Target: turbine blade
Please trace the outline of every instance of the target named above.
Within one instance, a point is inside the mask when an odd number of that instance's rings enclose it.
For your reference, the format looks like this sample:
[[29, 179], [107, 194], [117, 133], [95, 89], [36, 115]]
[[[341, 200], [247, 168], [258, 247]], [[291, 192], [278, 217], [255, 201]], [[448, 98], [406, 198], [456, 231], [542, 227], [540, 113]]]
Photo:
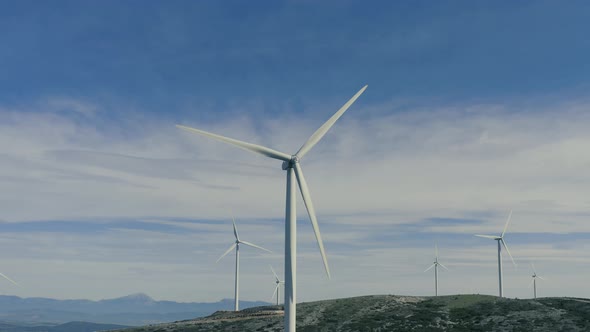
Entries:
[[254, 244], [249, 242], [244, 241], [240, 241], [240, 243], [256, 248], [262, 250], [266, 251], [270, 253], [272, 253], [273, 252], [269, 250]]
[[503, 245], [510, 257], [515, 267], [517, 266], [517, 265], [514, 260], [513, 257], [510, 252], [504, 240], [503, 239], [499, 240], [501, 241]]
[[273, 274], [276, 279], [276, 280], [280, 282], [280, 280], [278, 276], [272, 267], [272, 266], [269, 265], [270, 268]]
[[531, 266], [534, 273], [536, 276], [536, 272], [535, 268], [534, 263], [531, 263]]
[[498, 236], [486, 235], [477, 235], [477, 234], [474, 236], [479, 237], [493, 239], [495, 240], [497, 237]]
[[262, 146], [254, 144], [241, 141], [234, 139], [211, 133], [201, 130], [181, 125], [175, 125], [179, 128], [190, 132], [195, 133], [215, 139], [226, 143], [231, 144], [250, 151], [264, 155], [271, 158], [280, 160], [284, 161], [288, 161], [292, 158], [290, 155]]
[[1, 273], [0, 272], [0, 276], [1, 276], [15, 285], [17, 285], [18, 287], [19, 284], [11, 279], [5, 275]]
[[274, 290], [273, 295], [269, 298], [272, 300], [273, 300], [278, 290], [279, 286], [278, 284], [277, 284]]
[[237, 244], [235, 243], [220, 257], [219, 257], [217, 261], [216, 260], [216, 264], [218, 262], [230, 252], [235, 248]]
[[239, 237], [238, 233], [237, 228], [234, 217], [232, 215], [232, 221], [234, 234], [237, 241], [238, 240], [239, 242]]
[[504, 235], [506, 232], [511, 219], [512, 214], [512, 210], [510, 210], [508, 218], [503, 231], [501, 235], [502, 239], [504, 236]]
[[329, 279], [331, 278], [330, 272], [327, 259], [325, 252], [323, 243], [318, 225], [315, 211], [306, 180], [305, 179], [301, 167], [298, 162], [295, 162], [294, 165], [295, 174], [298, 182], [300, 191], [313, 228], [320, 251], [323, 261], [326, 272]]
[[440, 263], [438, 263], [439, 265], [448, 271], [450, 271], [447, 267]]
[[536, 277], [544, 281], [546, 281], [546, 279], [542, 278], [544, 277], [538, 276]]
[[438, 260], [438, 250], [437, 243], [435, 243], [435, 256]]
[[436, 265], [434, 264], [431, 265], [431, 266], [424, 271], [425, 272], [429, 271], [431, 269]]
[[365, 90], [369, 86], [366, 85], [362, 88], [347, 102], [331, 117], [318, 129], [313, 133], [307, 141], [303, 144], [299, 150], [295, 155], [297, 158], [302, 159], [307, 152], [316, 145], [333, 125], [342, 115], [356, 100]]

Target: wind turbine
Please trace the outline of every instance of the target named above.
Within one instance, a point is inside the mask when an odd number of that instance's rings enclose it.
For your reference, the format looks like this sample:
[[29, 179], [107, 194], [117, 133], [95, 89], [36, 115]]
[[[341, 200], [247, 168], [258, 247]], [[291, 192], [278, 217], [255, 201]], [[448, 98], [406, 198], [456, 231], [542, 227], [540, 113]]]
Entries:
[[282, 169], [287, 171], [286, 192], [285, 237], [285, 332], [295, 332], [296, 307], [296, 187], [295, 178], [297, 182], [313, 228], [326, 271], [329, 279], [330, 274], [326, 256], [318, 225], [314, 207], [310, 195], [309, 190], [300, 165], [300, 161], [321, 139], [333, 125], [368, 87], [364, 86], [345, 104], [317, 130], [308, 139], [295, 154], [291, 155], [262, 146], [245, 142], [185, 126], [177, 125], [179, 128], [224, 142], [275, 159], [282, 161]]
[[500, 236], [484, 235], [474, 235], [476, 236], [485, 238], [489, 238], [497, 241], [498, 251], [498, 263], [499, 285], [499, 296], [503, 298], [503, 283], [502, 266], [501, 249], [502, 245], [503, 245], [510, 257], [515, 267], [516, 264], [505, 242], [504, 237], [510, 221], [511, 220], [512, 210], [511, 210], [508, 217], [503, 231]]
[[537, 296], [536, 279], [538, 278], [541, 280], [546, 280], [540, 276], [538, 276], [535, 270], [534, 264], [532, 263], [531, 262], [531, 266], [533, 270], [533, 273], [531, 282], [529, 285], [529, 288], [531, 283], [532, 284], [533, 284], [534, 292], [534, 297], [536, 300]]
[[269, 266], [275, 278], [275, 282], [276, 286], [272, 296], [271, 295], [271, 299], [273, 298], [276, 293], [276, 303], [277, 307], [279, 305], [280, 291], [280, 285], [285, 283], [283, 282], [285, 281], [281, 281], [277, 274], [275, 272], [271, 265]]
[[242, 244], [263, 250], [272, 253], [270, 250], [261, 247], [249, 242], [240, 240], [234, 218], [232, 216], [233, 232], [234, 230], [235, 241], [230, 247], [216, 262], [218, 262], [235, 248], [236, 257], [235, 266], [235, 303], [234, 310], [237, 311], [239, 310], [239, 250], [240, 244]]
[[426, 272], [434, 267], [435, 283], [435, 296], [438, 296], [438, 267], [439, 265], [448, 271], [448, 268], [443, 265], [442, 263], [438, 262], [438, 249], [436, 243], [435, 246], [435, 260], [431, 266], [423, 272]]

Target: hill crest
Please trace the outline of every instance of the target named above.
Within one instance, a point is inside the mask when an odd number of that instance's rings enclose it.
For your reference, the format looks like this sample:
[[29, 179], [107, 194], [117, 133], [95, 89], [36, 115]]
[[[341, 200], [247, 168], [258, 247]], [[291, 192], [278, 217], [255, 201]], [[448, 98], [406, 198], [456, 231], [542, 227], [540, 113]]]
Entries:
[[[400, 296], [388, 295], [374, 295], [342, 299], [336, 299], [298, 304], [297, 322], [298, 330], [305, 331], [333, 331], [346, 332], [369, 331], [482, 331], [507, 331], [511, 330], [534, 331], [590, 331], [590, 300], [569, 298], [516, 299], [501, 298], [487, 295], [456, 295], [433, 297]], [[121, 330], [127, 332], [152, 332], [164, 330], [170, 332], [222, 332], [226, 331], [261, 332], [269, 332], [282, 331], [283, 317], [282, 307], [271, 306], [246, 309], [239, 312], [220, 311], [206, 317], [131, 329]]]

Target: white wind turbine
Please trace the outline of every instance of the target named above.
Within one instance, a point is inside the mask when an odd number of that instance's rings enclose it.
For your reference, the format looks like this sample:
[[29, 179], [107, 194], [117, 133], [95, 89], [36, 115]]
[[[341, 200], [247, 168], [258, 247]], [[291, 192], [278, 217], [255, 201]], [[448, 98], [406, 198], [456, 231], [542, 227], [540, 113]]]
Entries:
[[321, 139], [333, 125], [368, 87], [364, 85], [359, 91], [316, 131], [310, 137], [295, 154], [291, 155], [262, 146], [245, 142], [185, 126], [177, 125], [179, 128], [215, 139], [275, 159], [283, 161], [282, 169], [287, 171], [286, 197], [285, 245], [285, 332], [295, 332], [296, 306], [296, 186], [295, 179], [296, 179], [316, 237], [328, 278], [330, 278], [329, 268], [314, 208], [306, 181], [303, 175], [300, 161]]
[[230, 247], [216, 262], [218, 262], [235, 248], [236, 259], [235, 264], [235, 303], [234, 310], [237, 311], [239, 310], [239, 250], [240, 244], [242, 244], [263, 250], [272, 253], [270, 250], [261, 247], [249, 242], [240, 240], [234, 218], [232, 216], [233, 232], [234, 230], [235, 242]]
[[536, 279], [545, 280], [545, 279], [540, 276], [538, 276], [535, 270], [534, 264], [532, 262], [531, 265], [533, 272], [531, 283], [529, 284], [529, 288], [532, 283], [534, 290], [534, 296], [535, 300], [537, 298], [537, 294]]
[[280, 287], [283, 283], [284, 285], [284, 281], [281, 281], [277, 274], [275, 272], [271, 265], [269, 266], [275, 278], [275, 282], [276, 286], [272, 296], [271, 295], [271, 299], [276, 295], [276, 303], [277, 307], [279, 305], [280, 293]]
[[443, 265], [442, 263], [438, 262], [438, 249], [436, 243], [435, 246], [435, 260], [431, 266], [423, 272], [426, 272], [434, 267], [435, 285], [435, 296], [438, 296], [438, 267], [439, 265], [448, 271], [448, 268]]
[[497, 241], [498, 251], [498, 263], [499, 285], [499, 296], [503, 298], [503, 283], [502, 266], [501, 249], [502, 245], [503, 245], [510, 257], [515, 267], [516, 264], [505, 242], [504, 237], [510, 221], [511, 219], [512, 209], [509, 214], [508, 218], [503, 231], [500, 236], [484, 235], [474, 235], [476, 236], [485, 238], [489, 238]]

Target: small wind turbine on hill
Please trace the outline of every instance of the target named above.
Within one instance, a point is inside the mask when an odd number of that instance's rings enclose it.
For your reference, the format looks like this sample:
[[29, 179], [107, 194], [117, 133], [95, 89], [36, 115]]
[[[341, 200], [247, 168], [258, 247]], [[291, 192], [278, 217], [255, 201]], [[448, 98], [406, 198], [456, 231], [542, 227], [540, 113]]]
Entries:
[[504, 239], [504, 236], [507, 230], [512, 214], [512, 209], [509, 214], [508, 218], [503, 231], [500, 236], [486, 235], [476, 235], [474, 236], [492, 239], [497, 241], [498, 251], [498, 264], [499, 286], [499, 296], [503, 298], [503, 283], [502, 264], [501, 251], [501, 247], [504, 246], [512, 261], [515, 267], [516, 264], [508, 248]]
[[438, 296], [438, 267], [439, 265], [448, 271], [448, 268], [443, 265], [442, 263], [438, 262], [438, 248], [436, 244], [435, 245], [435, 260], [431, 266], [424, 271], [425, 272], [426, 272], [434, 267], [435, 285], [435, 296]]
[[18, 286], [19, 284], [11, 279], [5, 275], [1, 273], [0, 272], [0, 276], [4, 278], [15, 285]]
[[545, 279], [540, 276], [538, 276], [535, 270], [534, 264], [532, 262], [531, 265], [533, 272], [531, 283], [529, 284], [529, 288], [532, 283], [534, 290], [534, 296], [535, 300], [537, 298], [537, 294], [536, 279], [545, 280]]
[[233, 232], [234, 230], [235, 242], [230, 247], [216, 262], [218, 262], [235, 248], [236, 257], [235, 266], [235, 303], [234, 310], [237, 311], [239, 310], [239, 250], [240, 244], [242, 244], [263, 250], [272, 253], [270, 250], [261, 247], [249, 242], [240, 240], [234, 218], [232, 216]]
[[346, 103], [319, 128], [309, 138], [294, 155], [292, 155], [262, 146], [245, 142], [200, 130], [184, 126], [177, 125], [179, 128], [208, 137], [275, 159], [282, 161], [282, 169], [287, 171], [285, 227], [285, 271], [285, 332], [294, 332], [296, 324], [296, 208], [296, 185], [298, 185], [312, 225], [327, 274], [330, 279], [330, 274], [326, 255], [321, 237], [313, 204], [307, 184], [302, 172], [300, 161], [323, 137], [334, 124], [365, 90], [368, 86], [364, 86]]
[[284, 281], [281, 281], [277, 274], [275, 272], [271, 265], [269, 266], [275, 278], [275, 282], [276, 286], [272, 296], [271, 295], [271, 299], [273, 298], [276, 293], [276, 303], [277, 307], [279, 305], [280, 293], [280, 286], [284, 284]]

